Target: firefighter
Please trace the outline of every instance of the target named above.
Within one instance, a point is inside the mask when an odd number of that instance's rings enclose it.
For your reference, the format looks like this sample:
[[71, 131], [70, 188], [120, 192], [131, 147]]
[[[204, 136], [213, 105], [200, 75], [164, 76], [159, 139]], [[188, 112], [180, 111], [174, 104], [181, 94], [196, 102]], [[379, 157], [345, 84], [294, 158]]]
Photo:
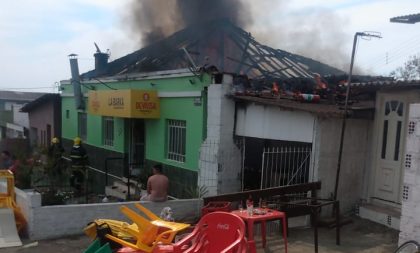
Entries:
[[75, 188], [78, 193], [81, 193], [83, 188], [83, 184], [85, 181], [86, 171], [86, 167], [88, 162], [88, 158], [87, 153], [85, 149], [82, 145], [82, 142], [79, 136], [74, 139], [74, 144], [72, 148], [70, 153], [72, 174], [70, 178], [70, 185]]
[[51, 164], [51, 167], [54, 173], [62, 174], [61, 168], [62, 154], [63, 156], [64, 150], [59, 140], [59, 138], [55, 137], [54, 137], [51, 142], [51, 144], [48, 150], [48, 157]]

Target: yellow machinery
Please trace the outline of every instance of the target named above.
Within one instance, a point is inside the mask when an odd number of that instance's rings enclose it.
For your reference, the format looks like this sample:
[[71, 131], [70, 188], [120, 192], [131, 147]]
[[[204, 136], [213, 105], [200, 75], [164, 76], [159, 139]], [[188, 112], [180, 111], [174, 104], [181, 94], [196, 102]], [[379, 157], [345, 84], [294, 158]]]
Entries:
[[19, 207], [17, 206], [15, 198], [14, 181], [14, 177], [13, 173], [9, 170], [0, 170], [0, 182], [6, 182], [7, 186], [6, 187], [6, 191], [0, 191], [0, 208], [8, 208], [13, 210], [16, 223], [17, 230], [20, 232], [24, 229], [27, 223]]
[[139, 204], [135, 204], [136, 208], [143, 212], [146, 218], [126, 206], [121, 206], [121, 212], [129, 218], [134, 223], [130, 224], [125, 222], [107, 219], [98, 219], [93, 223], [89, 225], [85, 228], [85, 233], [94, 240], [97, 236], [97, 227], [108, 226], [111, 232], [105, 235], [106, 238], [119, 244], [143, 252], [152, 252], [157, 243], [170, 244], [177, 233], [189, 227], [189, 224], [164, 221], [158, 217], [149, 210]]

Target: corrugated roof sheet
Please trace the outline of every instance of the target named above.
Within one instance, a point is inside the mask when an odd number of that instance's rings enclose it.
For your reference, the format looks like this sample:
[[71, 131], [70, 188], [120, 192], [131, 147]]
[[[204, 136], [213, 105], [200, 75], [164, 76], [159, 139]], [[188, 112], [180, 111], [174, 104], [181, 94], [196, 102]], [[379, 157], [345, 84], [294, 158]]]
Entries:
[[59, 94], [49, 93], [47, 94], [45, 94], [30, 102], [26, 104], [22, 107], [20, 111], [23, 112], [29, 112], [36, 108], [38, 106], [49, 101], [55, 101], [60, 100], [60, 96]]
[[45, 94], [46, 93], [30, 92], [24, 92], [12, 91], [0, 90], [0, 100], [20, 101], [27, 102], [31, 101]]
[[404, 23], [413, 24], [419, 22], [420, 22], [420, 13], [416, 14], [413, 14], [401, 16], [397, 16], [397, 17], [390, 18], [390, 22]]
[[322, 114], [326, 116], [333, 117], [341, 117], [344, 115], [344, 111], [340, 109], [337, 105], [326, 104], [316, 103], [308, 103], [300, 102], [288, 99], [263, 98], [259, 97], [245, 96], [234, 96], [235, 99], [244, 101], [251, 102], [268, 105], [277, 106], [284, 109], [289, 110], [295, 110], [308, 112], [318, 114]]

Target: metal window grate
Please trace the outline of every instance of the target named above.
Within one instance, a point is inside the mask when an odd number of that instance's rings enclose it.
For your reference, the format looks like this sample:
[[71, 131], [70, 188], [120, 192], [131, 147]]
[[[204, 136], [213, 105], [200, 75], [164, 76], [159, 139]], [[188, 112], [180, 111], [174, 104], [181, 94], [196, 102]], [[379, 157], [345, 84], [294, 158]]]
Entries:
[[79, 112], [78, 115], [78, 135], [82, 140], [86, 140], [87, 138], [87, 114], [85, 113]]
[[114, 144], [114, 121], [113, 117], [103, 117], [103, 145], [108, 146], [113, 146]]
[[180, 162], [185, 162], [186, 148], [186, 121], [180, 120], [167, 120], [167, 159]]
[[309, 182], [309, 172], [311, 160], [312, 147], [302, 143], [302, 146], [286, 146], [265, 148], [263, 151], [262, 166], [261, 189], [288, 185], [305, 183]]

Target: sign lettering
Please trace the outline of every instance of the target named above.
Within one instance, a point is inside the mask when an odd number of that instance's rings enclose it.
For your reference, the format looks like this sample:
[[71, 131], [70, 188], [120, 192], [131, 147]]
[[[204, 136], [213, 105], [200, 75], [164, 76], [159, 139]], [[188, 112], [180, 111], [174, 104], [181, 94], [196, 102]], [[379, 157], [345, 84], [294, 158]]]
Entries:
[[160, 106], [156, 91], [128, 90], [122, 90], [110, 91], [104, 90], [106, 91], [89, 91], [89, 113], [97, 115], [131, 118], [159, 118], [160, 114]]

